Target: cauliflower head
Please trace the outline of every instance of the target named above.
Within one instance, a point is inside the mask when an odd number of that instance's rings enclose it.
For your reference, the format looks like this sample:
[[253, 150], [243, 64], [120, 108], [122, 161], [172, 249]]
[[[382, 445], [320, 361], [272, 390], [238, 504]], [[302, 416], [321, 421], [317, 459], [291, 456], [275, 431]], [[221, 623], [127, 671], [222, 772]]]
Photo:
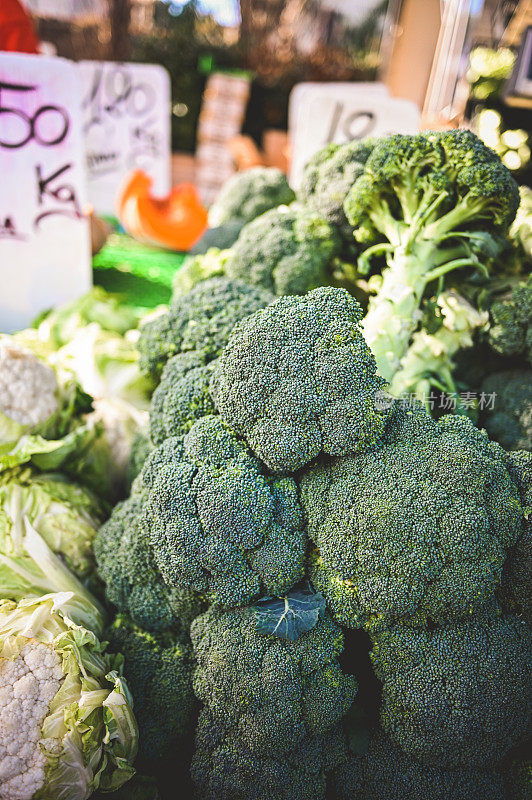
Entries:
[[22, 426], [30, 429], [48, 420], [59, 408], [58, 393], [59, 388], [56, 374], [52, 368], [29, 351], [23, 348], [7, 337], [0, 339], [0, 424], [2, 420], [2, 415]]
[[0, 601], [0, 795], [3, 800], [31, 800], [38, 797], [42, 800], [87, 800], [96, 788], [107, 790], [121, 786], [133, 775], [133, 763], [137, 748], [137, 729], [127, 688], [117, 669], [120, 662], [106, 654], [102, 645], [92, 632], [73, 624], [61, 611], [66, 596], [57, 594], [19, 602]]

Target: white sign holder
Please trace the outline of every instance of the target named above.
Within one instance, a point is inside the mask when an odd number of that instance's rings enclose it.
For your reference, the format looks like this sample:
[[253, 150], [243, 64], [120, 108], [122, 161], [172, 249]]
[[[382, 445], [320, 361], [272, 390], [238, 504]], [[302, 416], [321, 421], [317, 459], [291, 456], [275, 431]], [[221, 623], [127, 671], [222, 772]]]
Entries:
[[6, 53], [0, 54], [0, 331], [9, 332], [27, 326], [39, 312], [63, 302], [72, 300], [87, 291], [91, 284], [90, 240], [89, 224], [84, 212], [86, 197], [85, 164], [80, 99], [81, 91], [77, 72], [69, 61], [57, 58]]
[[98, 214], [115, 216], [117, 194], [127, 175], [134, 169], [142, 169], [154, 179], [153, 190], [156, 195], [163, 196], [169, 192], [171, 184], [170, 139], [171, 101], [170, 79], [167, 71], [159, 65], [82, 61], [78, 66], [83, 88], [83, 123], [86, 147], [89, 199]]
[[289, 107], [289, 128], [292, 156], [290, 183], [296, 190], [300, 183], [304, 167], [313, 154], [330, 142], [341, 144], [370, 136], [380, 136], [392, 133], [414, 133], [419, 130], [420, 114], [418, 107], [410, 101], [390, 97], [384, 84], [352, 83], [323, 83], [319, 84], [300, 84], [292, 91]]

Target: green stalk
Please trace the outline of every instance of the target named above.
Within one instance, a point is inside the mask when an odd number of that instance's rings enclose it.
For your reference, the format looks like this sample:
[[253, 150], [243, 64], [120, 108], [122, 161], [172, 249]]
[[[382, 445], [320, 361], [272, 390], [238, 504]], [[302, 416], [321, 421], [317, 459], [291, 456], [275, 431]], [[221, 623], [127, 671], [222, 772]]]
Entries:
[[416, 248], [416, 252], [407, 255], [402, 247], [396, 250], [389, 262], [389, 266], [383, 271], [381, 288], [377, 296], [370, 299], [368, 311], [363, 321], [364, 336], [376, 359], [378, 371], [386, 380], [391, 381], [400, 366], [400, 361], [407, 349], [412, 335], [419, 322], [419, 306], [425, 289], [427, 266], [431, 265], [430, 255], [434, 247], [430, 242]]
[[388, 258], [388, 267], [383, 271], [381, 288], [376, 296], [370, 299], [368, 311], [363, 322], [364, 336], [376, 359], [378, 371], [387, 381], [392, 381], [408, 348], [412, 335], [418, 326], [421, 301], [427, 285], [434, 280], [441, 280], [448, 273], [460, 268], [469, 267], [480, 270], [487, 275], [487, 270], [475, 256], [468, 253], [467, 243], [462, 243], [459, 239], [454, 247], [441, 248], [439, 239], [418, 239], [412, 242], [411, 229], [407, 228], [403, 234], [403, 242]]
[[457, 353], [462, 349], [472, 346], [474, 331], [487, 323], [487, 313], [476, 311], [464, 298], [452, 291], [442, 293], [438, 300], [443, 318], [443, 325], [432, 335], [422, 329], [414, 334], [411, 344], [401, 362], [401, 367], [391, 381], [390, 392], [395, 396], [413, 395], [426, 404], [432, 388], [437, 388], [450, 395], [457, 391], [452, 374], [453, 360]]

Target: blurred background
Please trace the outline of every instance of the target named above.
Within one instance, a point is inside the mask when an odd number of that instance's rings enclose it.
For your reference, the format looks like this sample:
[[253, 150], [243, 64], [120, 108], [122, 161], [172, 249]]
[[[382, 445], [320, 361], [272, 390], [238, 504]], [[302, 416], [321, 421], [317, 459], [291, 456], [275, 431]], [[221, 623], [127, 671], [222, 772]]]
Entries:
[[[262, 163], [287, 169], [290, 156], [288, 108], [290, 92], [300, 82], [381, 81], [392, 96], [413, 101], [422, 113], [422, 127], [470, 125], [499, 153], [521, 183], [530, 183], [532, 0], [264, 0], [191, 0], [184, 2], [165, 0], [22, 0], [31, 18], [40, 51], [60, 55], [74, 60], [101, 59], [163, 64], [170, 74], [172, 90], [172, 183], [191, 180], [203, 185], [203, 197], [208, 203], [218, 184], [234, 170]], [[227, 157], [217, 156], [209, 190], [209, 145], [222, 143]]]

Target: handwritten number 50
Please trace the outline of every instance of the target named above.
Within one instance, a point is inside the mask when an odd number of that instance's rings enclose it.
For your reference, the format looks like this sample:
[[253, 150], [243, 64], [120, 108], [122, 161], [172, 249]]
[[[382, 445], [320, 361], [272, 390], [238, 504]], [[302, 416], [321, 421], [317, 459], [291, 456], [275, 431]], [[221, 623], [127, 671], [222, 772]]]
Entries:
[[[46, 147], [50, 147], [60, 144], [68, 135], [70, 124], [68, 113], [61, 107], [53, 105], [44, 105], [40, 107], [31, 115], [17, 108], [2, 103], [2, 91], [27, 92], [34, 91], [38, 87], [19, 84], [0, 83], [0, 148], [17, 149], [23, 147], [31, 141]], [[2, 137], [1, 132], [6, 127], [2, 124], [1, 119], [10, 116], [21, 120], [21, 130], [19, 136], [10, 140], [6, 140]], [[41, 129], [46, 119], [50, 125], [50, 132], [46, 137]]]

